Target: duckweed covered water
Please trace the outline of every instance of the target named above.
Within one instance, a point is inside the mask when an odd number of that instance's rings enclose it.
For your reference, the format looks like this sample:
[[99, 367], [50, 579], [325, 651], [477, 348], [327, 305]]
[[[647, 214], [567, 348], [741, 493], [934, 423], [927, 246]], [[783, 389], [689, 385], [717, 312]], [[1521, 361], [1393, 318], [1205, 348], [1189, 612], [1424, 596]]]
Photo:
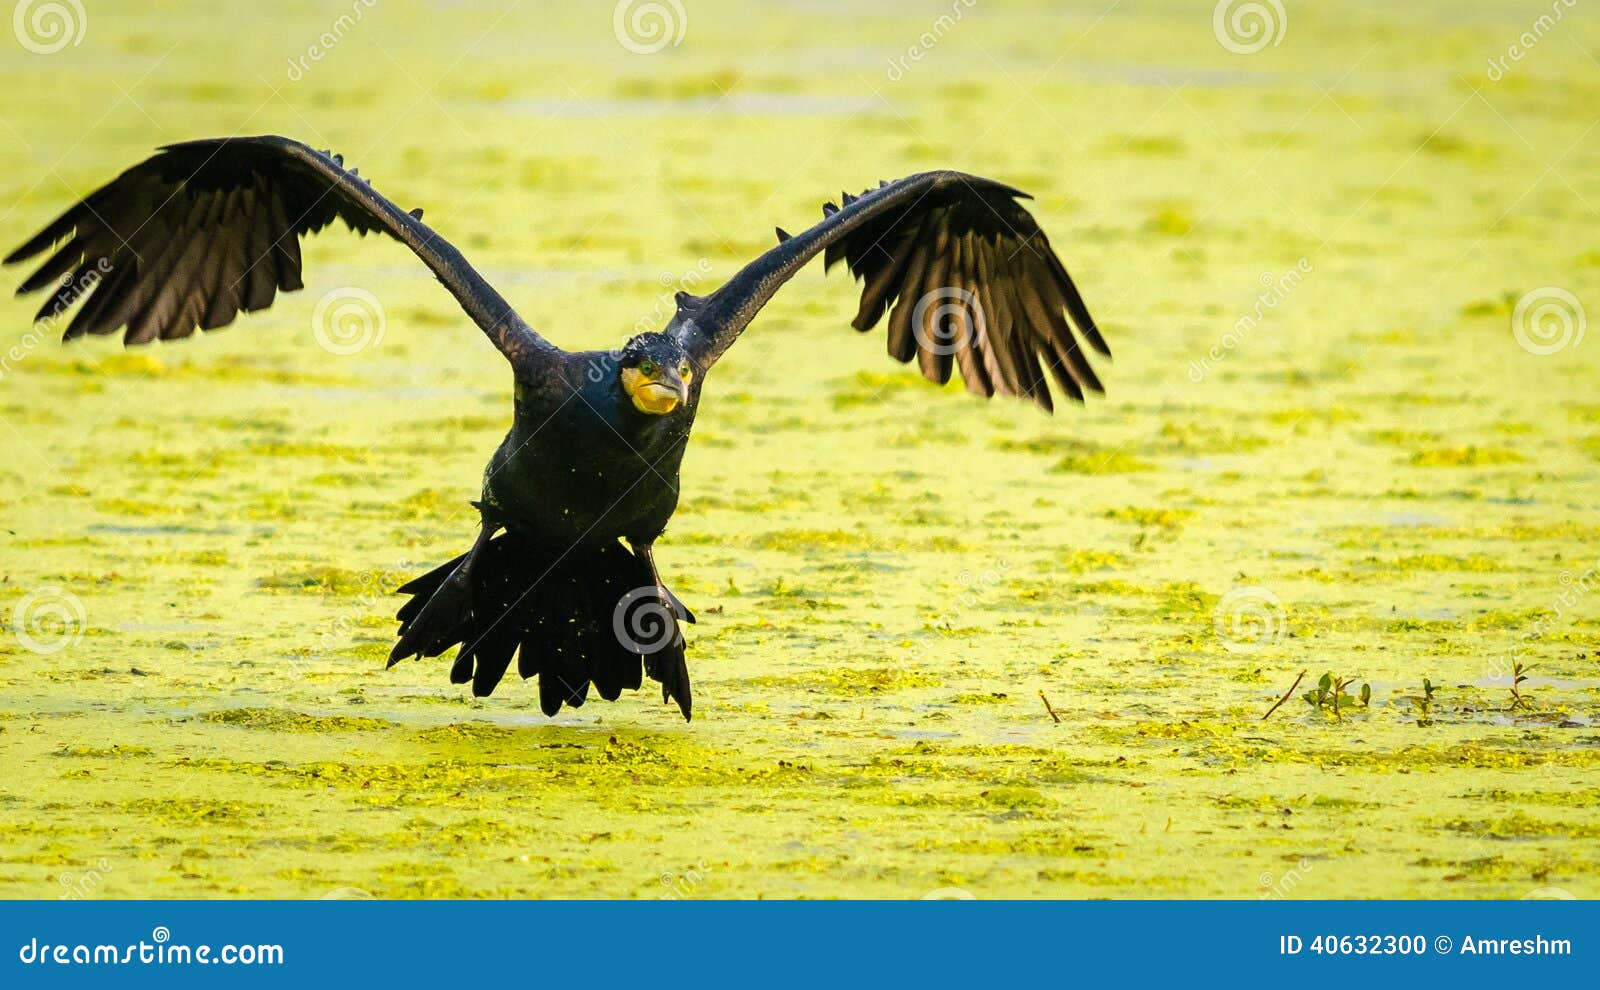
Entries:
[[[22, 624], [0, 640], [0, 886], [4, 896], [915, 897], [955, 886], [980, 897], [1509, 897], [1600, 893], [1600, 611], [1596, 604], [1600, 416], [1593, 340], [1536, 355], [1511, 332], [1521, 298], [1551, 285], [1599, 306], [1596, 22], [1571, 17], [1494, 80], [1486, 69], [1529, 26], [1516, 6], [1461, 14], [1442, 4], [1293, 5], [1280, 43], [1239, 55], [1217, 43], [1210, 3], [1084, 8], [990, 2], [936, 28], [942, 5], [753, 7], [692, 0], [682, 44], [639, 55], [617, 43], [610, 3], [558, 10], [385, 2], [305, 59], [342, 6], [213, 4], [204, 16], [94, 4], [83, 44], [46, 56], [8, 48], [0, 68], [12, 101], [0, 129], [1, 230], [8, 246], [158, 143], [217, 134], [283, 132], [335, 149], [464, 249], [534, 325], [565, 346], [609, 346], [666, 318], [672, 290], [713, 286], [840, 190], [950, 165], [1023, 186], [1114, 345], [1107, 398], [1054, 416], [926, 385], [846, 327], [856, 299], [845, 279], [807, 271], [714, 371], [685, 470], [685, 503], [658, 552], [670, 582], [702, 618], [690, 632], [697, 719], [688, 726], [647, 692], [546, 720], [515, 678], [483, 702], [445, 683], [445, 660], [384, 668], [397, 583], [466, 547], [481, 466], [510, 421], [502, 362], [402, 247], [328, 233], [306, 248], [308, 289], [207, 339], [126, 352], [102, 339], [64, 348], [27, 331], [30, 305], [1, 304], [4, 542], [0, 610]], [[317, 346], [311, 317], [319, 296], [354, 285], [381, 301], [383, 337], [347, 356]], [[1367, 706], [1317, 712], [1297, 696], [1260, 719], [1303, 669], [1372, 685]]]

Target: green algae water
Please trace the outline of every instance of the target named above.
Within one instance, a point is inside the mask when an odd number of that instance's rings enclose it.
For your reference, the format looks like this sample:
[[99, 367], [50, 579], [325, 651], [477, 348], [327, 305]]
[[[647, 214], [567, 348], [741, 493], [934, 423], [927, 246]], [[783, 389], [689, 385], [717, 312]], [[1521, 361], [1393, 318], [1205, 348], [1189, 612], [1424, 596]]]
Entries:
[[[691, 0], [663, 39], [631, 36], [611, 6], [296, 3], [92, 4], [76, 44], [2, 39], [0, 130], [0, 232], [8, 248], [158, 144], [206, 136], [281, 132], [339, 152], [403, 207], [420, 206], [542, 333], [566, 347], [608, 347], [667, 319], [673, 290], [711, 288], [841, 191], [937, 166], [989, 175], [1024, 189], [1117, 353], [1101, 372], [1108, 396], [1056, 414], [926, 384], [847, 326], [857, 301], [844, 273], [809, 270], [780, 294], [712, 374], [684, 471], [684, 503], [657, 552], [668, 582], [701, 617], [689, 633], [697, 718], [689, 725], [648, 691], [543, 718], [532, 686], [510, 679], [482, 702], [446, 682], [447, 659], [384, 668], [401, 581], [466, 549], [482, 465], [510, 423], [505, 364], [403, 246], [330, 230], [305, 246], [307, 289], [206, 338], [126, 351], [102, 338], [61, 347], [21, 300], [0, 303], [0, 540], [0, 894], [10, 897], [1592, 897], [1600, 893], [1600, 397], [1585, 311], [1600, 314], [1599, 22], [1574, 16], [1534, 29], [1541, 7], [1296, 3], [1264, 38], [1231, 37], [1210, 4], [749, 5]], [[353, 295], [368, 304], [357, 339], [330, 339], [317, 304]]]

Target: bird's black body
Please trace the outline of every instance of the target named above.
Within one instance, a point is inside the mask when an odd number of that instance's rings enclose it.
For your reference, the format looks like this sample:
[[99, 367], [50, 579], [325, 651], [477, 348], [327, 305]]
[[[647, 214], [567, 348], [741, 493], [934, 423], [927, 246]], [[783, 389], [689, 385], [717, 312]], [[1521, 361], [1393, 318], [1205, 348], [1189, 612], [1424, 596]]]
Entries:
[[556, 549], [624, 538], [637, 545], [652, 543], [664, 530], [678, 503], [680, 470], [698, 402], [698, 388], [691, 388], [689, 401], [663, 416], [637, 411], [607, 369], [619, 359], [606, 351], [571, 354], [565, 373], [566, 392], [519, 381], [515, 390], [513, 427], [490, 460], [484, 479], [483, 504], [498, 514], [508, 528]]
[[819, 253], [829, 268], [841, 259], [864, 285], [854, 327], [862, 332], [885, 320], [889, 354], [941, 384], [957, 373], [975, 395], [1020, 395], [1051, 411], [1051, 383], [1072, 400], [1102, 389], [1079, 344], [1110, 354], [1077, 289], [1015, 189], [961, 172], [924, 172], [824, 206], [824, 220], [794, 237], [779, 229], [778, 243], [705, 298], [679, 293], [676, 315], [662, 331], [636, 335], [615, 352], [567, 352], [544, 340], [416, 211], [401, 210], [336, 157], [279, 136], [198, 141], [172, 145], [85, 197], [6, 258], [11, 263], [53, 251], [18, 291], [52, 290], [37, 319], [54, 322], [76, 309], [64, 337], [123, 332], [127, 345], [179, 338], [221, 326], [302, 286], [299, 239], [341, 218], [353, 231], [386, 233], [415, 252], [507, 359], [514, 380], [514, 425], [484, 470], [478, 537], [467, 552], [404, 585], [400, 633], [389, 662], [459, 648], [450, 676], [482, 696], [491, 693], [515, 659], [522, 678], [537, 677], [544, 712], [583, 704], [591, 687], [608, 700], [652, 677], [688, 718], [692, 704], [680, 623], [695, 620], [661, 580], [652, 552], [678, 504], [680, 470], [707, 373], [777, 290]]
[[486, 466], [480, 507], [484, 539], [501, 527], [505, 533], [480, 544], [486, 559], [470, 561], [471, 577], [452, 587], [449, 580], [478, 548], [400, 589], [414, 596], [399, 614], [403, 627], [390, 662], [412, 654], [431, 656], [459, 643], [463, 646], [451, 678], [485, 696], [493, 690], [517, 649], [523, 677], [540, 676], [541, 702], [547, 714], [582, 704], [591, 681], [608, 700], [640, 684], [639, 667], [662, 684], [664, 700], [675, 699], [687, 718], [692, 706], [678, 619], [693, 621], [692, 614], [667, 590], [655, 570], [650, 550], [677, 508], [680, 469], [699, 396], [698, 385], [682, 388], [682, 399], [668, 412], [652, 414], [636, 408], [618, 373], [648, 360], [662, 367], [688, 360], [681, 347], [662, 334], [638, 337], [621, 352], [579, 352], [544, 370], [558, 379], [516, 379], [513, 426]]

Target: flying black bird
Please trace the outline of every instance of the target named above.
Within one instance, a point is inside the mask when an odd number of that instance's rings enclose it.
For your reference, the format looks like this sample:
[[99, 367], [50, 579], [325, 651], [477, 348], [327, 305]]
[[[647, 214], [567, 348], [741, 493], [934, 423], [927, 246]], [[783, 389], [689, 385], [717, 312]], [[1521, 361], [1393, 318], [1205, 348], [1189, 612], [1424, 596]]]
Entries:
[[828, 269], [841, 259], [864, 286], [854, 328], [867, 332], [887, 314], [888, 354], [942, 384], [958, 369], [969, 392], [1025, 397], [1051, 411], [1050, 379], [1072, 400], [1103, 389], [1078, 341], [1110, 354], [1076, 287], [1033, 218], [1017, 201], [1027, 194], [991, 180], [947, 170], [917, 174], [823, 206], [823, 221], [795, 236], [777, 230], [778, 243], [707, 297], [678, 293], [675, 316], [661, 332], [639, 333], [615, 351], [567, 352], [537, 334], [451, 244], [343, 165], [342, 157], [271, 135], [170, 144], [86, 197], [4, 259], [16, 263], [55, 249], [18, 291], [53, 289], [36, 319], [60, 321], [76, 306], [64, 337], [123, 332], [125, 345], [182, 338], [270, 305], [277, 292], [302, 289], [299, 239], [340, 220], [357, 232], [385, 232], [415, 251], [506, 358], [514, 377], [514, 424], [485, 469], [477, 539], [464, 554], [407, 583], [390, 665], [409, 656], [433, 657], [460, 643], [450, 678], [489, 695], [516, 656], [522, 678], [537, 676], [544, 713], [583, 704], [591, 684], [609, 701], [651, 676], [689, 719], [691, 695], [679, 622], [695, 620], [662, 581], [651, 552], [678, 504], [680, 465], [708, 373], [773, 294], [820, 252]]

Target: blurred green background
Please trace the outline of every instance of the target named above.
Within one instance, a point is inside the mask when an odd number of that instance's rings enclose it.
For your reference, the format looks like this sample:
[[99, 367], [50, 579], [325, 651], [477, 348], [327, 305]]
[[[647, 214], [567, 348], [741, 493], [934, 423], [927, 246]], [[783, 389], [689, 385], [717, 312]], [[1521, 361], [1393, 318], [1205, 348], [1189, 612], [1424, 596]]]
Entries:
[[[466, 547], [482, 464], [510, 422], [504, 364], [404, 247], [329, 230], [306, 247], [306, 290], [205, 339], [133, 350], [28, 329], [37, 300], [0, 302], [0, 615], [0, 893], [7, 896], [1228, 897], [1588, 897], [1599, 891], [1599, 403], [1586, 310], [1599, 302], [1600, 23], [1560, 4], [887, 2], [429, 3], [19, 3], [0, 49], [0, 237], [8, 248], [158, 144], [206, 136], [280, 132], [332, 150], [458, 245], [540, 331], [565, 347], [609, 347], [665, 319], [673, 289], [714, 286], [838, 193], [928, 168], [956, 167], [1023, 187], [1115, 349], [1104, 398], [1054, 416], [925, 384], [847, 326], [856, 298], [844, 275], [808, 271], [775, 299], [710, 380], [684, 473], [684, 504], [658, 552], [669, 582], [702, 617], [690, 634], [698, 719], [690, 726], [647, 693], [543, 719], [529, 685], [509, 681], [484, 702], [446, 684], [444, 660], [384, 669], [398, 582]], [[1302, 699], [1322, 674], [1351, 679], [1352, 709]], [[1304, 669], [1307, 679], [1269, 721], [1260, 716]], [[349, 326], [328, 315], [352, 297], [364, 305]]]

